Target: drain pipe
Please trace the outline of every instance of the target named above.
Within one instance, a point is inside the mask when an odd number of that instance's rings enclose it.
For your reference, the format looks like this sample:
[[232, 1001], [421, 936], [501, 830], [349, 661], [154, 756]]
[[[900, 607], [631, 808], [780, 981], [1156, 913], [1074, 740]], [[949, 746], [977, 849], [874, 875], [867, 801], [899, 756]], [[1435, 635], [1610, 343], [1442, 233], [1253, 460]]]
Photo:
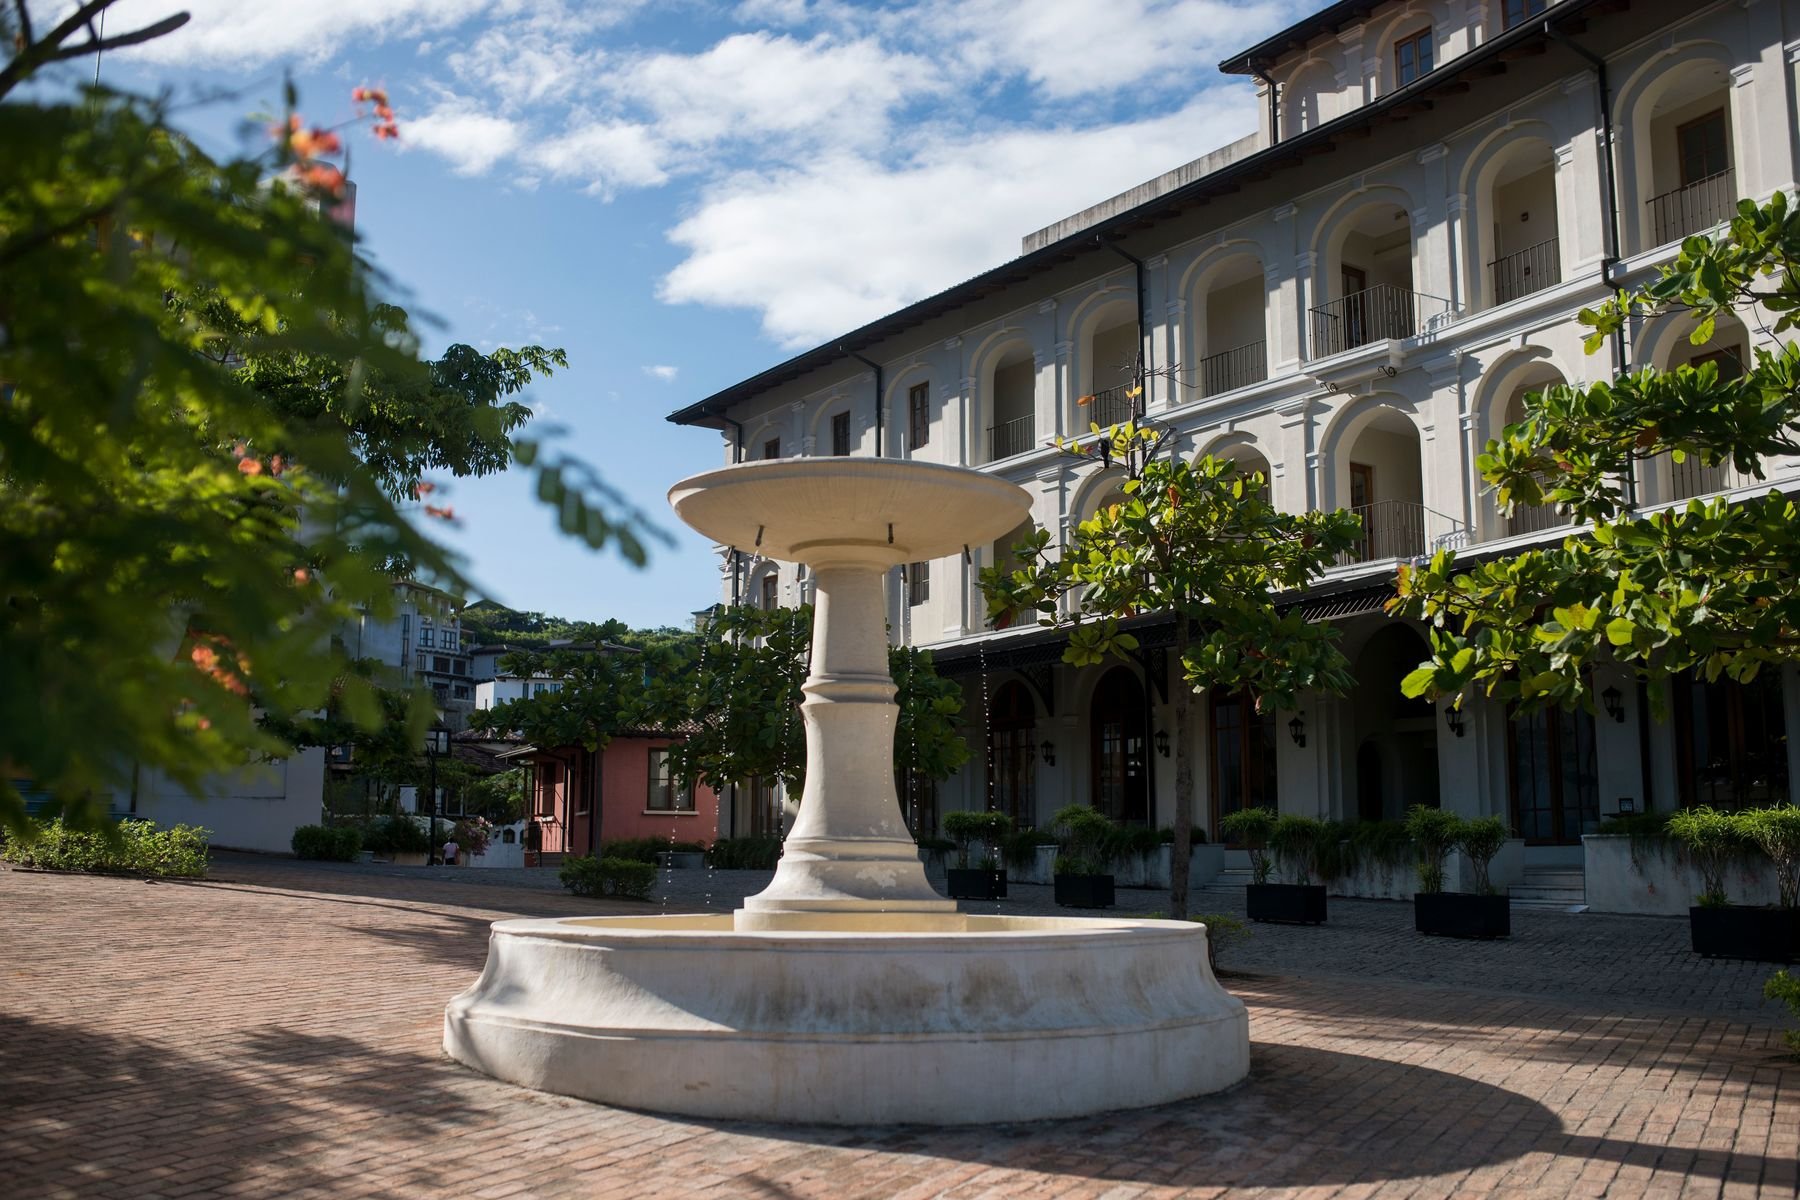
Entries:
[[1280, 142], [1279, 122], [1279, 113], [1276, 82], [1266, 73], [1263, 67], [1252, 65], [1252, 74], [1266, 86], [1268, 96], [1269, 136], [1270, 147]]
[[[1604, 137], [1602, 165], [1608, 221], [1609, 246], [1601, 264], [1601, 279], [1609, 293], [1616, 291], [1614, 268], [1622, 257], [1622, 233], [1617, 191], [1615, 152], [1616, 140], [1611, 97], [1605, 60], [1584, 46], [1556, 30], [1547, 18], [1542, 26], [1546, 36], [1586, 60], [1594, 72], [1599, 98], [1599, 113]], [[1615, 379], [1626, 375], [1628, 362], [1625, 325], [1612, 338]], [[1637, 481], [1634, 460], [1629, 460], [1624, 478], [1626, 507], [1628, 511], [1637, 508]]]
[[883, 456], [883, 425], [884, 372], [882, 365], [857, 352], [851, 351], [840, 344], [840, 351], [870, 367], [873, 371], [875, 394], [874, 403], [875, 425], [875, 438], [874, 455], [877, 459]]
[[1105, 241], [1102, 237], [1096, 235], [1096, 242], [1112, 250], [1134, 265], [1136, 290], [1136, 318], [1141, 369], [1139, 376], [1141, 390], [1133, 405], [1134, 417], [1142, 419], [1149, 404], [1149, 368], [1153, 356], [1147, 353], [1147, 331], [1145, 318], [1146, 308], [1144, 265], [1142, 260], [1131, 254], [1115, 243]]

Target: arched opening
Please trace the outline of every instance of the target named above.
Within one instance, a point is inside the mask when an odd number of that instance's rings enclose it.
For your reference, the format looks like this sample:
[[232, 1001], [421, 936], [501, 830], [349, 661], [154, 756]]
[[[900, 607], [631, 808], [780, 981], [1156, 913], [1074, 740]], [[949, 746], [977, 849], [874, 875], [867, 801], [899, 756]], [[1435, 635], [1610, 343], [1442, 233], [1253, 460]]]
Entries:
[[1214, 396], [1267, 379], [1266, 286], [1263, 263], [1258, 255], [1240, 253], [1213, 267], [1202, 278], [1195, 297], [1196, 323], [1201, 336], [1197, 340], [1198, 358], [1187, 375], [1203, 396]]
[[1423, 505], [1420, 434], [1410, 419], [1392, 408], [1374, 406], [1342, 440], [1337, 466], [1337, 504], [1350, 510], [1362, 519], [1362, 537], [1346, 561], [1355, 562], [1417, 557], [1448, 534], [1456, 523], [1428, 511]]
[[[1481, 437], [1501, 438], [1505, 428], [1524, 420], [1526, 396], [1567, 382], [1555, 365], [1542, 358], [1512, 358], [1493, 369], [1485, 380], [1487, 418]], [[1487, 494], [1479, 517], [1486, 537], [1510, 537], [1568, 525], [1570, 519], [1554, 505], [1517, 506], [1510, 515], [1500, 515], [1496, 493], [1490, 490]], [[1527, 355], [1543, 351], [1527, 350]]]
[[1246, 692], [1224, 693], [1213, 690], [1209, 706], [1209, 734], [1211, 749], [1211, 829], [1217, 837], [1223, 818], [1244, 808], [1278, 807], [1275, 712], [1266, 708], [1259, 712], [1254, 696]]
[[[1712, 339], [1698, 346], [1687, 340], [1693, 322], [1683, 315], [1666, 318], [1674, 326], [1662, 332], [1667, 348], [1658, 357], [1660, 370], [1671, 371], [1682, 366], [1698, 368], [1710, 363], [1724, 381], [1739, 379], [1751, 359], [1749, 333], [1741, 320], [1729, 314], [1718, 317]], [[1728, 460], [1709, 465], [1690, 453], [1677, 463], [1672, 453], [1664, 453], [1640, 465], [1647, 503], [1679, 502], [1751, 484], [1755, 480], [1736, 471]]]
[[1635, 164], [1637, 192], [1643, 199], [1638, 250], [1647, 250], [1711, 228], [1731, 218], [1736, 203], [1735, 152], [1730, 83], [1725, 63], [1705, 56], [1673, 67], [1645, 88], [1633, 107], [1630, 124], [1634, 145], [1625, 162]]
[[993, 809], [1006, 814], [1020, 827], [1035, 824], [1036, 708], [1028, 690], [1019, 682], [1011, 681], [1001, 686], [993, 699], [991, 719], [990, 802]]
[[1561, 282], [1560, 244], [1555, 185], [1555, 156], [1547, 141], [1525, 138], [1509, 146], [1484, 173], [1481, 212], [1488, 214], [1478, 229], [1486, 286], [1485, 303], [1489, 306], [1503, 304]]
[[1115, 821], [1143, 824], [1148, 822], [1148, 784], [1147, 763], [1149, 703], [1144, 686], [1128, 668], [1114, 666], [1102, 677], [1094, 693], [1090, 709], [1092, 782], [1091, 805]]
[[1311, 310], [1311, 354], [1315, 358], [1350, 350], [1378, 340], [1406, 338], [1416, 333], [1426, 319], [1438, 315], [1438, 311], [1425, 312], [1413, 290], [1412, 232], [1408, 212], [1395, 203], [1376, 203], [1364, 206], [1341, 220], [1329, 245], [1320, 292], [1327, 300]]
[[1399, 681], [1430, 654], [1418, 631], [1408, 625], [1392, 622], [1376, 632], [1356, 658], [1354, 672], [1357, 682], [1350, 714], [1356, 758], [1357, 812], [1365, 820], [1399, 820], [1413, 804], [1436, 808], [1440, 803], [1436, 721], [1430, 700], [1404, 698]]
[[1129, 302], [1115, 302], [1104, 307], [1090, 320], [1088, 333], [1082, 342], [1080, 360], [1081, 390], [1073, 428], [1077, 433], [1086, 432], [1091, 423], [1103, 429], [1131, 420], [1141, 405], [1142, 397], [1132, 397], [1129, 392], [1135, 387], [1139, 364], [1140, 346], [1135, 309]]
[[1245, 477], [1246, 481], [1252, 476], [1261, 476], [1262, 481], [1259, 490], [1265, 502], [1271, 498], [1272, 472], [1268, 461], [1250, 441], [1228, 441], [1209, 448], [1205, 453], [1216, 459], [1230, 460], [1239, 475]]
[[1329, 118], [1327, 96], [1336, 86], [1335, 75], [1327, 65], [1321, 62], [1315, 62], [1301, 68], [1282, 88], [1282, 137], [1290, 137], [1316, 127]]
[[1036, 368], [1034, 354], [1029, 344], [1021, 340], [1009, 343], [992, 358], [985, 382], [987, 428], [982, 442], [986, 450], [986, 461], [995, 461], [1026, 452], [1035, 446], [1035, 408]]

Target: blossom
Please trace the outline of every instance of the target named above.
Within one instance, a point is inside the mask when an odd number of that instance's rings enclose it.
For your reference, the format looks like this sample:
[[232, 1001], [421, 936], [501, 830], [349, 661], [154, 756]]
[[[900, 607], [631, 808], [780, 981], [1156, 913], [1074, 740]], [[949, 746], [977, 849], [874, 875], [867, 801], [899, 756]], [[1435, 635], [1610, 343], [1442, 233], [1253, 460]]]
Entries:
[[424, 510], [427, 515], [438, 519], [449, 520], [454, 519], [454, 509], [450, 506], [438, 506], [427, 504]]
[[238, 462], [238, 470], [248, 476], [260, 475], [264, 469], [260, 460], [246, 456]]
[[300, 178], [306, 185], [335, 197], [341, 195], [344, 184], [344, 176], [338, 168], [322, 163], [315, 163], [299, 172]]
[[416, 482], [413, 489], [415, 496], [421, 498], [435, 491], [437, 486], [433, 483], [428, 481], [421, 480]]
[[293, 576], [296, 583], [300, 585], [304, 585], [311, 581], [311, 575], [309, 570], [304, 567], [294, 569]]

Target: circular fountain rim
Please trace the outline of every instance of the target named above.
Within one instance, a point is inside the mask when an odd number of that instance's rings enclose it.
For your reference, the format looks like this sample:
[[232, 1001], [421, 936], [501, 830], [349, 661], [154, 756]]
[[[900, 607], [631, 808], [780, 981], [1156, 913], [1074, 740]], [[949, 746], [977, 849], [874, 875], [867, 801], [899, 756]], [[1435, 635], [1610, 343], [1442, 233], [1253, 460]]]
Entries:
[[873, 941], [913, 950], [928, 946], [943, 949], [974, 949], [1000, 945], [1081, 943], [1104, 937], [1115, 939], [1130, 937], [1160, 940], [1206, 934], [1204, 923], [1147, 918], [957, 914], [970, 925], [962, 930], [824, 927], [819, 929], [787, 928], [742, 930], [732, 927], [732, 913], [636, 915], [509, 919], [492, 924], [494, 934], [573, 941], [587, 941], [617, 937], [634, 943], [662, 939], [681, 946], [710, 942], [739, 947], [846, 944], [866, 952]]

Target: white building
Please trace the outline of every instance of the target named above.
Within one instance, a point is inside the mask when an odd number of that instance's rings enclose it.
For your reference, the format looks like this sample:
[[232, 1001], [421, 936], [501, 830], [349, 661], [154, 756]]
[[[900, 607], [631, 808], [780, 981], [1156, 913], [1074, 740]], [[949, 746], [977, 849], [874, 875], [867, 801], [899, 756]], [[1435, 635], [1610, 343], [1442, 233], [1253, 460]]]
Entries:
[[463, 728], [475, 707], [474, 692], [475, 681], [468, 647], [464, 644], [459, 614], [460, 603], [446, 592], [404, 579], [395, 583], [396, 606], [391, 616], [380, 620], [366, 613], [344, 634], [345, 652], [352, 659], [375, 659], [387, 668], [398, 686], [422, 685], [430, 688], [446, 725], [454, 730]]
[[[1259, 715], [1242, 697], [1214, 697], [1197, 746], [1197, 825], [1211, 832], [1222, 813], [1253, 800], [1323, 817], [1395, 816], [1417, 801], [1508, 818], [1534, 864], [1579, 863], [1579, 835], [1616, 810], [1779, 799], [1800, 769], [1800, 691], [1792, 669], [1750, 686], [1686, 684], [1672, 689], [1669, 725], [1652, 722], [1645, 693], [1620, 675], [1601, 714], [1511, 718], [1504, 708], [1475, 699], [1458, 721], [1400, 696], [1397, 680], [1427, 655], [1419, 629], [1379, 614], [1398, 560], [1448, 545], [1481, 556], [1560, 536], [1555, 512], [1499, 516], [1472, 460], [1517, 411], [1525, 390], [1767, 345], [1759, 313], [1725, 324], [1710, 346], [1690, 347], [1683, 322], [1638, 322], [1613, 354], [1584, 355], [1575, 313], [1670, 261], [1682, 236], [1715, 227], [1741, 195], [1760, 200], [1795, 186], [1800, 1], [1770, 0], [1699, 4], [1652, 0], [1345, 0], [1225, 62], [1265, 100], [1258, 133], [1024, 239], [1021, 257], [808, 351], [672, 415], [671, 420], [723, 430], [726, 459], [855, 452], [963, 464], [1002, 474], [1034, 493], [1032, 524], [1062, 538], [1113, 491], [1115, 478], [1048, 445], [1131, 412], [1123, 389], [1140, 348], [1152, 372], [1178, 363], [1177, 379], [1151, 378], [1145, 416], [1176, 430], [1182, 452], [1222, 454], [1269, 475], [1274, 502], [1292, 511], [1345, 505], [1363, 514], [1366, 545], [1303, 602], [1312, 616], [1337, 622], [1359, 683], [1353, 694]], [[1030, 823], [1071, 801], [1088, 801], [1127, 821], [1171, 822], [1170, 670], [1154, 618], [1145, 619], [1143, 662], [1077, 670], [1061, 664], [1062, 640], [1042, 629], [988, 630], [976, 574], [1002, 557], [1017, 536], [921, 566], [893, 593], [894, 625], [967, 682], [972, 764], [942, 789], [943, 807], [1000, 805]], [[1654, 462], [1639, 483], [1643, 509], [1745, 484], [1727, 469]], [[786, 604], [800, 595], [792, 573], [725, 549], [724, 599]], [[733, 828], [740, 833], [767, 821], [740, 801]], [[1777, 486], [1800, 485], [1794, 462], [1770, 464]]]

